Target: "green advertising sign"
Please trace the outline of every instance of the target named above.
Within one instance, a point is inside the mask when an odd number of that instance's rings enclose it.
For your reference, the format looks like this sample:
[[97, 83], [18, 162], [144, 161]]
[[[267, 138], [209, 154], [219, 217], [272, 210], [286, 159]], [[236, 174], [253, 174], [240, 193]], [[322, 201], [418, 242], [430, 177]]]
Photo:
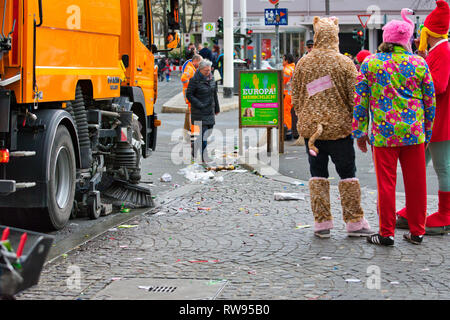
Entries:
[[240, 127], [279, 127], [282, 120], [282, 75], [280, 71], [266, 71], [259, 70], [257, 71], [242, 71], [240, 74]]

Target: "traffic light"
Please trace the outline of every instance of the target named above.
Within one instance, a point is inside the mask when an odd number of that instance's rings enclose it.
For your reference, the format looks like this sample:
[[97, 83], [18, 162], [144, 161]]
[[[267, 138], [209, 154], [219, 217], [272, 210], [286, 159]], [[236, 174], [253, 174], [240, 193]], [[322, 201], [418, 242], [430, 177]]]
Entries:
[[365, 34], [363, 30], [359, 29], [354, 29], [353, 32], [353, 39], [356, 40], [361, 47], [364, 46], [365, 40]]
[[170, 0], [170, 10], [168, 10], [167, 15], [169, 28], [173, 30], [180, 30], [180, 21], [179, 8], [179, 4], [178, 0]]
[[223, 34], [223, 18], [221, 17], [219, 17], [218, 21], [217, 19], [218, 32]]
[[246, 35], [247, 46], [248, 45], [252, 44], [253, 40], [252, 42], [252, 38], [253, 30], [252, 29], [248, 29], [247, 27], [246, 32], [247, 37]]

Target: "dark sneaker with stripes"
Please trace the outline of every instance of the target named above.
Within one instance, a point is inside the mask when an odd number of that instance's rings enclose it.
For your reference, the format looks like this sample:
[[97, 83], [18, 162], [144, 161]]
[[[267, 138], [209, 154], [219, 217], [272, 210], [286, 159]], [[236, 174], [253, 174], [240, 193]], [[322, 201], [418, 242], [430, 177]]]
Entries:
[[403, 235], [403, 238], [407, 241], [414, 244], [419, 245], [422, 243], [423, 239], [423, 235], [421, 236], [415, 236], [410, 233], [407, 233]]
[[372, 244], [388, 246], [393, 246], [394, 244], [394, 237], [390, 236], [388, 237], [384, 237], [379, 234], [374, 234], [367, 237], [367, 242], [371, 243]]

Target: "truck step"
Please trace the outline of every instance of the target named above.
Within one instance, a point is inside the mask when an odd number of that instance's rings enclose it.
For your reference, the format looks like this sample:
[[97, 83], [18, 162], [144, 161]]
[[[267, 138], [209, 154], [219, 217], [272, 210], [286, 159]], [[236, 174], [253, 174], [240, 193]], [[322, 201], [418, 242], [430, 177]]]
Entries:
[[34, 151], [13, 151], [15, 152], [10, 152], [10, 157], [28, 157], [35, 156], [36, 154], [36, 152]]
[[36, 183], [34, 182], [24, 182], [20, 183], [16, 183], [16, 189], [22, 189], [31, 188], [36, 186]]

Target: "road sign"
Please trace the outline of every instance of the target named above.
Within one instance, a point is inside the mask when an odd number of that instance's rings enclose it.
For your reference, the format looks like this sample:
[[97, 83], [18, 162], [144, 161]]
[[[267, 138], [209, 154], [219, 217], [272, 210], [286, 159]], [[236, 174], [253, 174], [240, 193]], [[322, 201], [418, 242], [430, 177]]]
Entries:
[[203, 24], [203, 35], [205, 38], [210, 37], [216, 37], [216, 24], [211, 22], [208, 22]]
[[284, 8], [272, 8], [270, 9], [265, 9], [265, 25], [267, 26], [288, 25], [288, 9]]
[[279, 0], [269, 0], [270, 3], [274, 5], [278, 4], [279, 2]]
[[358, 15], [358, 18], [363, 28], [366, 28], [369, 20], [370, 20], [370, 19], [372, 15], [368, 14], [364, 14], [362, 15]]

